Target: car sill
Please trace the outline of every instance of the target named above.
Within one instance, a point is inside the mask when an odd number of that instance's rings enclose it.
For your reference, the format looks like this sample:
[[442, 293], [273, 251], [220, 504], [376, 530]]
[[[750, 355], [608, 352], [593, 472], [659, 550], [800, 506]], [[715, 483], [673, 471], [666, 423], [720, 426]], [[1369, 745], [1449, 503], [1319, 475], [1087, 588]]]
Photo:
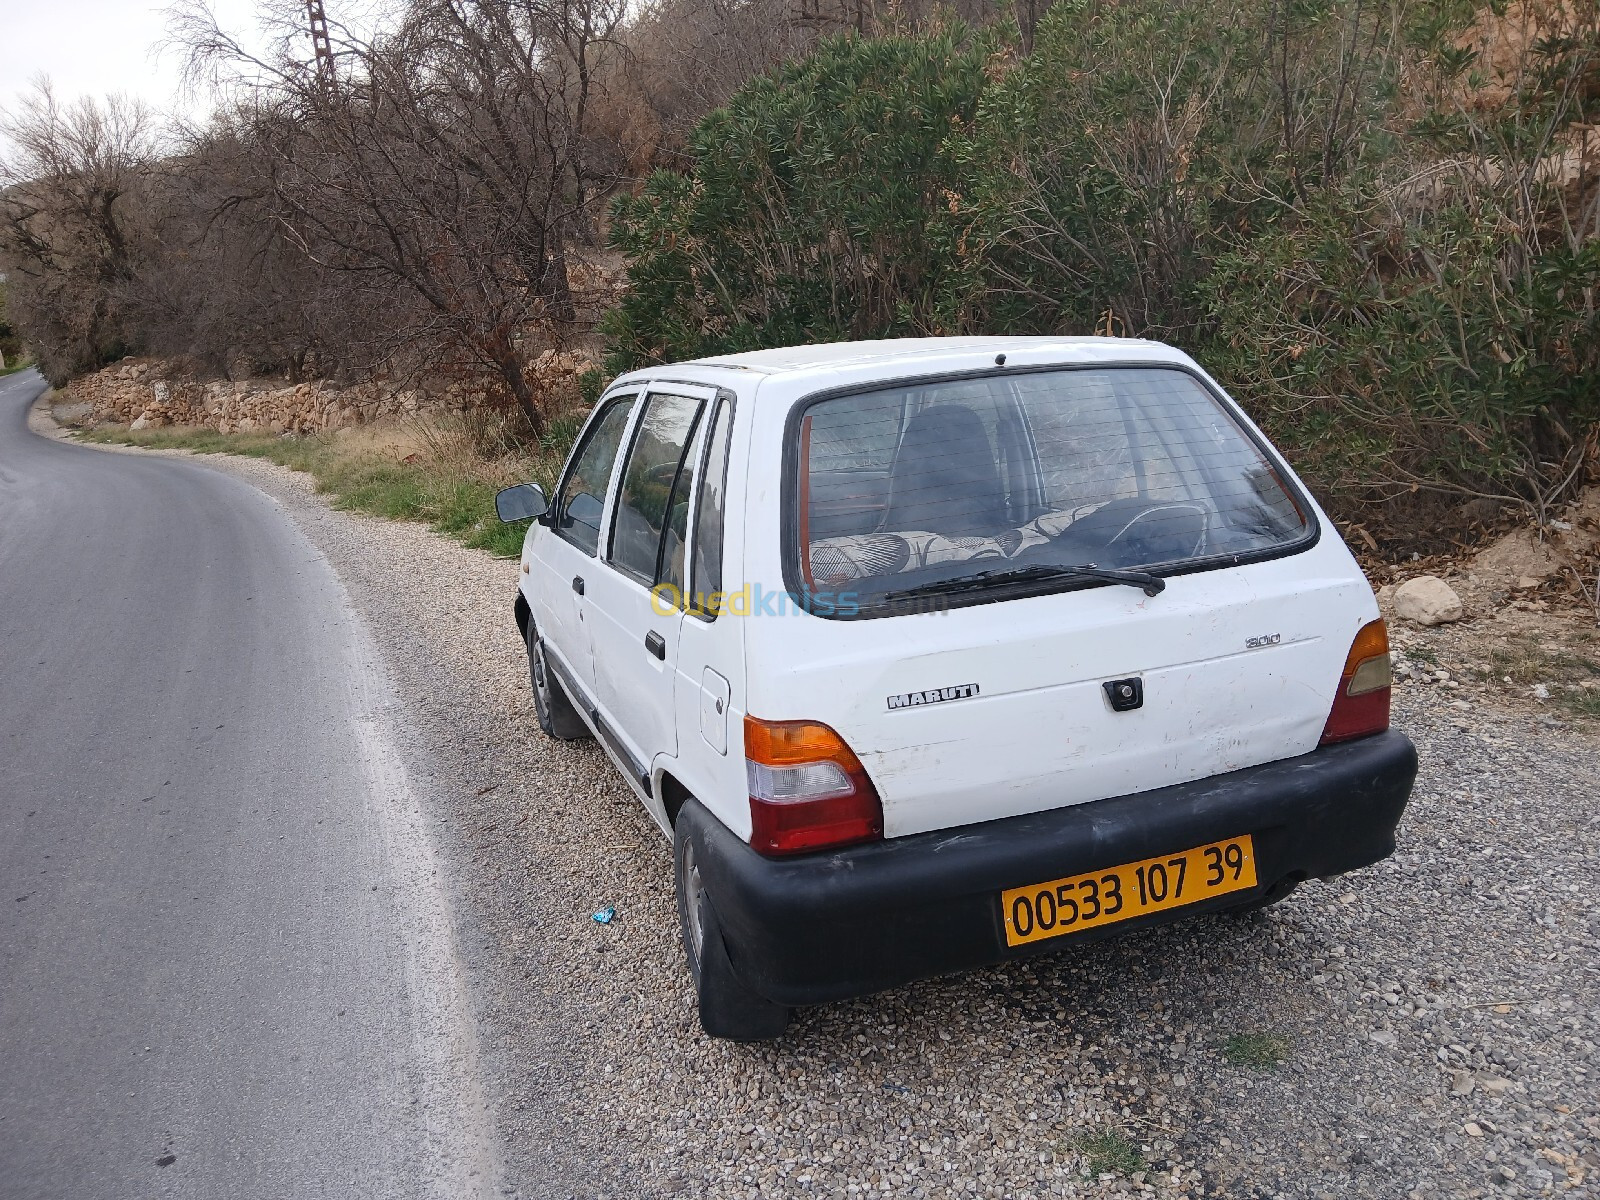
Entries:
[[552, 656], [546, 656], [546, 662], [554, 670], [569, 698], [580, 704], [587, 719], [623, 770], [629, 781], [647, 797], [652, 793], [650, 773], [633, 755], [612, 728], [604, 721], [596, 707], [558, 659]]

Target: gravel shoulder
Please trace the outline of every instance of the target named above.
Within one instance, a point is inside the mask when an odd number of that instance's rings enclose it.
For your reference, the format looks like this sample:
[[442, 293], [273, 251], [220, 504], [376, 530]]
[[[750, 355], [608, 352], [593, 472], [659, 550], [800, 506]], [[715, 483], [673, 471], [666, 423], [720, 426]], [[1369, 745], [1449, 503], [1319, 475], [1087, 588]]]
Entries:
[[[433, 816], [491, 1081], [488, 1089], [513, 1185], [529, 1196], [1044, 1196], [1101, 1194], [1426, 1197], [1600, 1193], [1600, 744], [1585, 724], [1546, 726], [1527, 709], [1484, 697], [1462, 710], [1442, 688], [1407, 682], [1396, 689], [1396, 720], [1420, 748], [1423, 769], [1395, 858], [1351, 877], [1310, 885], [1257, 917], [1208, 918], [800, 1014], [781, 1043], [745, 1048], [702, 1037], [677, 939], [669, 848], [594, 745], [550, 743], [537, 732], [511, 609], [517, 565], [465, 549], [422, 528], [331, 511], [305, 477], [253, 459], [207, 458], [276, 498], [334, 565], [366, 620], [406, 701], [416, 744], [402, 747], [407, 769], [448, 802]], [[609, 927], [589, 917], [607, 904], [618, 910]]]

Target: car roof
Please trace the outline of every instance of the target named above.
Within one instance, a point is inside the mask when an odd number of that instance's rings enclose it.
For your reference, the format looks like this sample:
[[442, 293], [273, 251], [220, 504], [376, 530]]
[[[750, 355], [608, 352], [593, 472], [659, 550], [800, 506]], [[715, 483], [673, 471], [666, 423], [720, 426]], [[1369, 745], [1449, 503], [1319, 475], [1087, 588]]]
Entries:
[[757, 373], [768, 376], [822, 373], [839, 369], [891, 373], [894, 368], [925, 366], [928, 359], [941, 358], [941, 366], [956, 370], [992, 366], [995, 354], [1024, 355], [1030, 364], [1116, 361], [1134, 358], [1155, 361], [1183, 361], [1187, 357], [1169, 345], [1144, 339], [1096, 337], [1017, 337], [969, 336], [890, 339], [811, 344], [708, 357], [631, 372], [617, 382], [664, 377], [678, 368], [716, 369]]

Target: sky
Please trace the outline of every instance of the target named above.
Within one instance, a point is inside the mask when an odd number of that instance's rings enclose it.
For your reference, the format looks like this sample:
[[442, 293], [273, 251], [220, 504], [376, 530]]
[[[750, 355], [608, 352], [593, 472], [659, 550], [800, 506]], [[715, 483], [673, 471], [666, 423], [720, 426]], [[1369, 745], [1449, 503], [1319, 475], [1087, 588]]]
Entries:
[[[165, 34], [165, 0], [0, 0], [0, 108], [14, 109], [19, 96], [30, 89], [35, 76], [48, 74], [62, 98], [123, 92], [143, 99], [156, 109], [198, 115], [208, 108], [203, 97], [178, 103], [180, 64], [177, 54], [169, 50], [157, 57], [154, 51]], [[256, 0], [210, 0], [224, 28], [251, 43], [259, 43]], [[339, 0], [324, 0], [331, 13]]]
[[[158, 112], [201, 118], [211, 108], [208, 95], [180, 95], [182, 63], [178, 52], [168, 49], [157, 53], [167, 32], [168, 0], [0, 0], [0, 109], [13, 111], [39, 75], [48, 75], [60, 100], [74, 100], [85, 94], [100, 98], [117, 91], [143, 100]], [[223, 29], [254, 54], [263, 52], [269, 43], [260, 15], [269, 6], [299, 21], [305, 0], [206, 0]], [[330, 24], [343, 24], [360, 34], [384, 27], [384, 19], [400, 7], [400, 0], [323, 0]], [[0, 133], [0, 156], [9, 148]]]

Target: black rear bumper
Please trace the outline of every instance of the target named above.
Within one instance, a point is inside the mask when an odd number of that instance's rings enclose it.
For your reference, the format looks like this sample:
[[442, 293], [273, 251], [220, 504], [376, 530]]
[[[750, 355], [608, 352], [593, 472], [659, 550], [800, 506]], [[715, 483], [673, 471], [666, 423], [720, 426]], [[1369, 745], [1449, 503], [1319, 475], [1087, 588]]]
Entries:
[[[1334, 876], [1381, 860], [1394, 851], [1395, 830], [1409, 797], [1417, 768], [1416, 752], [1405, 735], [1392, 731], [1290, 759], [1144, 793], [790, 859], [764, 859], [693, 800], [678, 815], [699, 845], [707, 889], [721, 921], [734, 967], [750, 987], [778, 1004], [805, 1005], [870, 993], [910, 981], [1057, 949], [1065, 942], [1139, 928], [1246, 901], [1283, 881]], [[1006, 947], [1000, 891], [1183, 850], [1243, 834], [1254, 837], [1258, 888], [1018, 948]]]

